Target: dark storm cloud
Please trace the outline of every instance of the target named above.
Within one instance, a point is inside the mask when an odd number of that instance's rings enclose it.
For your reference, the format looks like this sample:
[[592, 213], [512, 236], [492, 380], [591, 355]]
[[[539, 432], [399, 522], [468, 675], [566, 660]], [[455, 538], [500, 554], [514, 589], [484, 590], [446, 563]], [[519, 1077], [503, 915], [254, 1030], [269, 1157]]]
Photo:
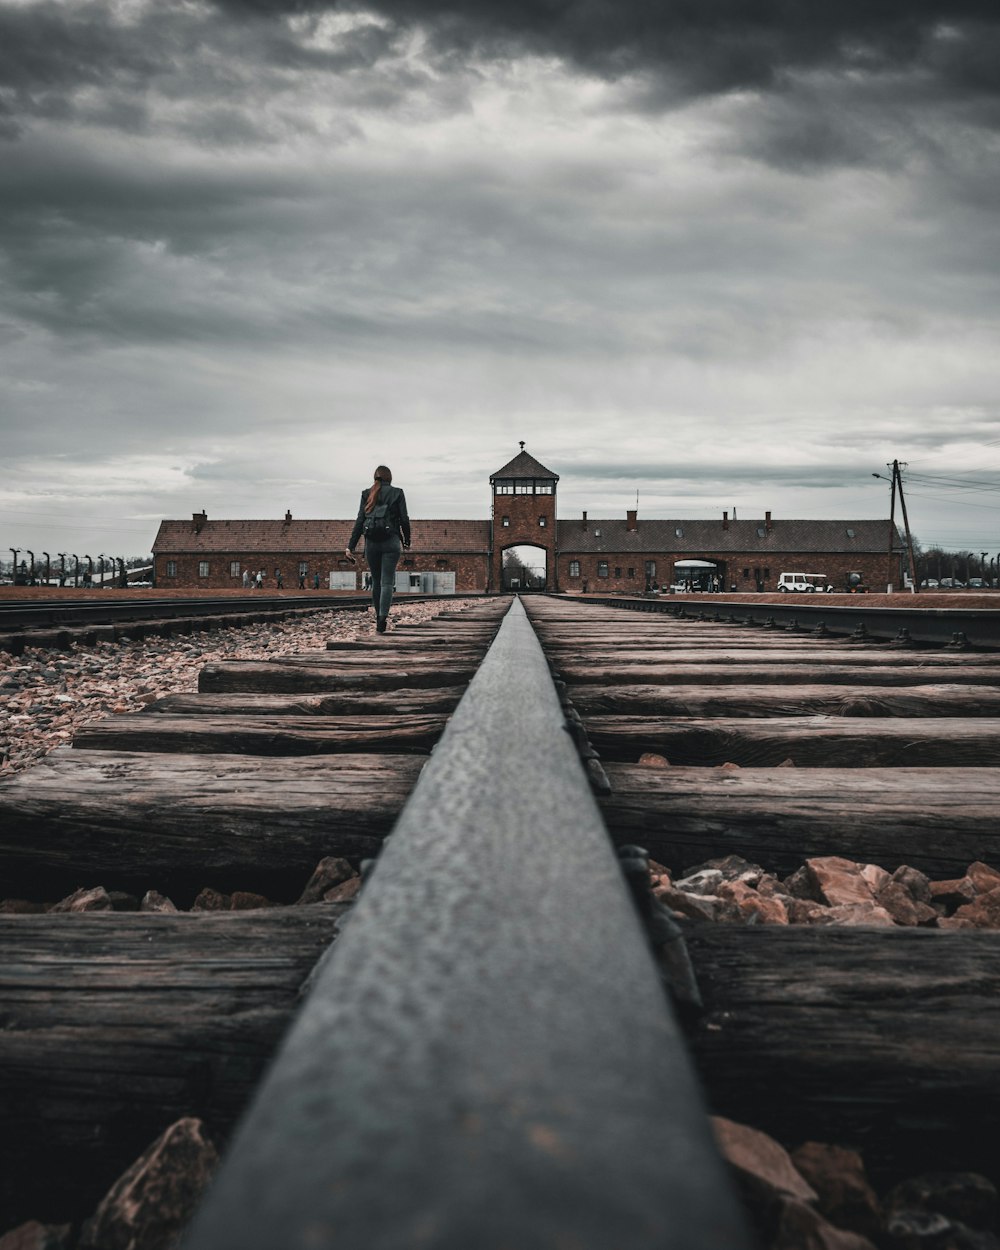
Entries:
[[607, 78], [659, 70], [667, 71], [683, 91], [703, 94], [779, 86], [785, 72], [824, 69], [876, 73], [920, 67], [958, 92], [1000, 93], [997, 52], [998, 12], [993, 0], [854, 0], [826, 5], [769, 0], [748, 4], [743, 0], [669, 0], [653, 6], [646, 0], [483, 0], [471, 6], [463, 0], [372, 0], [362, 6], [271, 0], [216, 0], [221, 10], [250, 19], [355, 7], [379, 13], [402, 26], [419, 25], [431, 32], [437, 47], [499, 58], [528, 53], [556, 56]]

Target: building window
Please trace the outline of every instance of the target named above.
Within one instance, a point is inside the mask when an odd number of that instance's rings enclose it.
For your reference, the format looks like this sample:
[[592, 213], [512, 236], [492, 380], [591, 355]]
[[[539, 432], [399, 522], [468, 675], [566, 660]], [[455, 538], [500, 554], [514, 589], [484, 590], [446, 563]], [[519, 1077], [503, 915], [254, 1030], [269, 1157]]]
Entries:
[[656, 566], [655, 561], [647, 560], [645, 563], [645, 575], [651, 580], [655, 580], [656, 576]]
[[744, 579], [748, 579], [750, 575], [750, 571], [749, 568], [744, 568], [742, 571], [742, 575]]
[[607, 578], [609, 574], [608, 573], [609, 566], [607, 561], [599, 561], [597, 568], [597, 576], [600, 578]]
[[627, 574], [628, 578], [634, 578], [635, 574], [635, 570], [632, 566], [627, 569]]
[[766, 527], [760, 526], [756, 530], [758, 538], [764, 538], [767, 532]]
[[300, 577], [305, 576], [308, 572], [308, 562], [304, 561], [300, 561], [298, 564], [298, 574]]
[[682, 527], [675, 527], [675, 536], [679, 538], [684, 537], [684, 531]]
[[165, 576], [170, 577], [177, 577], [177, 565], [176, 561], [170, 560], [166, 562], [165, 569]]
[[620, 565], [615, 567], [614, 575], [617, 579], [621, 577], [621, 569]]
[[580, 575], [580, 562], [577, 560], [571, 560], [569, 564], [569, 576], [572, 578], [578, 578]]
[[510, 520], [509, 516], [502, 516], [502, 527], [510, 527]]
[[448, 567], [448, 563], [447, 559], [443, 558], [438, 558], [435, 563], [437, 569], [445, 569]]
[[205, 578], [209, 576], [209, 562], [205, 561], [200, 561], [198, 567], [198, 576], [201, 578]]
[[241, 572], [240, 561], [232, 561], [230, 564], [230, 576], [236, 578], [240, 576]]
[[852, 528], [846, 528], [846, 536], [853, 539], [855, 536], [855, 530]]
[[554, 484], [550, 482], [540, 482], [535, 484], [535, 494], [554, 494]]
[[508, 495], [514, 493], [514, 485], [513, 481], [507, 480], [498, 480], [495, 484], [495, 493]]
[[515, 486], [514, 493], [524, 495], [533, 494], [533, 482], [529, 481], [516, 481]]
[[765, 567], [763, 571], [763, 576], [766, 581], [770, 578], [770, 571], [768, 567]]
[[538, 526], [544, 528], [547, 524], [547, 518], [544, 516], [540, 516], [538, 520]]

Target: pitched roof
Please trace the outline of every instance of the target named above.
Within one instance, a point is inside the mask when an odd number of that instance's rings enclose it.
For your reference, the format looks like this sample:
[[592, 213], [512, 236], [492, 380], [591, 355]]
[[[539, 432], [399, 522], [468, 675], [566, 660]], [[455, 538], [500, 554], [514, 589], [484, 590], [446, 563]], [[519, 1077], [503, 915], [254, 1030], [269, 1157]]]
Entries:
[[548, 469], [523, 449], [518, 455], [490, 476], [491, 482], [498, 478], [544, 479], [559, 480], [559, 475]]
[[[192, 520], [162, 520], [152, 548], [154, 554], [192, 553], [283, 553], [331, 552], [342, 550], [350, 539], [354, 520], [293, 520], [289, 521], [275, 520], [205, 520], [197, 531]], [[411, 520], [412, 547], [416, 551], [431, 551], [445, 553], [485, 553], [489, 551], [490, 524], [488, 520]]]
[[[639, 520], [637, 530], [629, 530], [625, 519], [590, 519], [585, 529], [581, 520], [560, 520], [557, 524], [557, 542], [560, 553], [665, 552], [693, 555], [703, 552], [760, 554], [801, 553], [867, 553], [888, 551], [889, 519], [845, 520], [773, 520], [769, 530], [765, 521], [751, 520], [729, 521], [727, 529], [720, 519]], [[899, 532], [894, 530], [894, 550], [903, 548]]]

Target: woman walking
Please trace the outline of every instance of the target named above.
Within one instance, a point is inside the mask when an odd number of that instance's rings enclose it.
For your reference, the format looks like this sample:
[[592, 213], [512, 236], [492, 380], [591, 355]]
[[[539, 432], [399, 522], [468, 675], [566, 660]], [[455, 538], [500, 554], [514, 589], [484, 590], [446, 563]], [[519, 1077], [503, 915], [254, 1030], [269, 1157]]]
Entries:
[[360, 506], [346, 553], [353, 560], [356, 546], [361, 537], [365, 536], [365, 555], [371, 574], [371, 588], [378, 633], [385, 633], [395, 584], [395, 573], [402, 549], [409, 549], [411, 536], [404, 491], [391, 485], [392, 475], [388, 467], [381, 465], [375, 469], [373, 486], [362, 491]]

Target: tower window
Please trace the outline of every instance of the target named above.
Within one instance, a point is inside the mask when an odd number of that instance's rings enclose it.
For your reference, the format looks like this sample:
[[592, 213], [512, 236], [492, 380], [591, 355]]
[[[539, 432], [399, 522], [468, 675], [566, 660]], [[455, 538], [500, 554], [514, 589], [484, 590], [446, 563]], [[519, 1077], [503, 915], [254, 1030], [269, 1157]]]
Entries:
[[547, 524], [547, 518], [544, 516], [540, 516], [538, 520], [538, 526], [544, 528]]
[[510, 517], [506, 515], [502, 517], [502, 527], [510, 527]]

